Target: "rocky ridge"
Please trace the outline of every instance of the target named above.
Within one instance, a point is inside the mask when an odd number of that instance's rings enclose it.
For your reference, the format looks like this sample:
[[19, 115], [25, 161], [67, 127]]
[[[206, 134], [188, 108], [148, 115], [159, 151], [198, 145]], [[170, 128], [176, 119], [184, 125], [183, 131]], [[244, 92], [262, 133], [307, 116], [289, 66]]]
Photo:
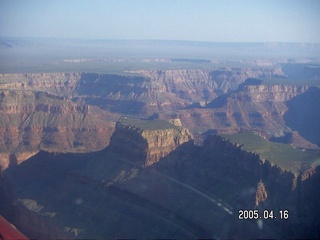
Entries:
[[286, 123], [283, 118], [284, 115], [288, 109], [286, 102], [304, 93], [310, 88], [309, 86], [281, 85], [252, 85], [248, 86], [244, 86], [239, 89], [219, 98], [215, 99], [204, 108], [198, 108], [181, 110], [176, 113], [162, 113], [161, 118], [168, 118], [175, 116], [181, 119], [183, 125], [188, 126], [192, 132], [202, 133], [209, 129], [214, 129], [219, 133], [234, 133], [244, 129], [259, 129], [272, 135], [277, 135], [286, 131]]
[[[124, 76], [108, 74], [77, 73], [0, 74], [0, 87], [1, 91], [0, 100], [0, 131], [4, 137], [0, 146], [2, 156], [9, 156], [13, 154], [13, 159], [25, 152], [33, 153], [43, 148], [52, 151], [91, 151], [101, 149], [107, 145], [115, 126], [115, 122], [121, 114], [145, 118], [153, 116], [166, 120], [177, 118], [195, 135], [200, 135], [209, 131], [213, 131], [217, 133], [232, 133], [241, 131], [245, 129], [258, 129], [274, 137], [282, 137], [291, 131], [290, 127], [296, 130], [294, 142], [295, 146], [300, 147], [310, 146], [316, 148], [311, 144], [317, 144], [318, 138], [312, 136], [312, 131], [308, 128], [308, 134], [303, 135], [304, 128], [292, 122], [289, 127], [284, 117], [288, 110], [287, 104], [291, 103], [293, 110], [296, 103], [295, 99], [300, 95], [302, 100], [311, 98], [308, 85], [263, 85], [253, 78], [261, 78], [278, 77], [286, 79], [286, 75], [279, 66], [272, 68], [223, 68], [208, 70], [139, 70], [130, 72], [131, 76]], [[8, 167], [9, 157], [1, 157], [2, 161]], [[96, 133], [97, 137], [89, 137]], [[306, 137], [308, 141], [304, 141], [302, 137]], [[72, 140], [79, 137], [80, 141]]]
[[119, 153], [125, 159], [129, 159], [133, 163], [141, 164], [143, 166], [148, 166], [157, 162], [162, 158], [166, 156], [175, 149], [182, 144], [192, 140], [192, 136], [188, 130], [182, 127], [180, 120], [178, 119], [173, 120], [172, 123], [166, 122], [162, 120], [157, 120], [151, 121], [147, 121], [135, 119], [129, 119], [125, 118], [118, 121], [116, 125], [116, 130], [112, 137], [110, 146], [114, 151]]
[[[62, 154], [56, 155], [42, 151], [20, 165], [7, 170], [3, 176], [1, 188], [5, 190], [3, 196], [6, 204], [0, 204], [3, 209], [12, 209], [5, 215], [29, 237], [64, 238], [126, 238], [133, 236], [137, 238], [159, 236], [163, 237], [234, 238], [251, 238], [259, 234], [258, 238], [274, 237], [297, 238], [303, 236], [314, 237], [314, 221], [320, 216], [315, 212], [310, 215], [311, 207], [320, 199], [318, 194], [309, 195], [312, 192], [317, 193], [319, 189], [315, 183], [319, 178], [319, 168], [298, 175], [285, 171], [265, 160], [261, 160], [258, 155], [243, 150], [238, 146], [218, 136], [208, 136], [202, 147], [195, 146], [191, 140], [167, 152], [167, 142], [172, 142], [171, 134], [163, 135], [163, 131], [171, 132], [163, 122], [155, 121], [150, 125], [144, 122], [153, 134], [145, 142], [154, 143], [158, 136], [160, 147], [164, 145], [165, 156], [148, 165], [137, 164], [131, 160], [135, 150], [127, 147], [134, 146], [141, 150], [138, 145], [142, 143], [143, 130], [139, 128], [139, 122], [135, 122], [135, 129], [130, 119], [131, 125], [119, 122], [109, 147], [99, 152], [79, 154]], [[290, 216], [286, 221], [276, 219], [271, 222], [266, 221], [263, 230], [259, 229], [255, 221], [238, 221], [238, 209], [253, 209], [257, 204], [259, 209], [263, 207], [269, 209], [288, 209]], [[135, 133], [137, 138], [128, 136], [125, 146], [122, 139], [116, 134], [123, 131]], [[145, 151], [153, 146], [145, 144], [144, 157], [148, 156]], [[128, 154], [119, 154], [120, 148]], [[30, 175], [30, 170], [39, 173]], [[25, 174], [31, 177], [25, 179]], [[301, 204], [308, 201], [308, 205]], [[221, 229], [221, 222], [225, 223]], [[44, 227], [38, 229], [39, 224]], [[242, 232], [245, 226], [246, 232]], [[120, 219], [122, 224], [118, 225]]]
[[41, 91], [46, 92], [60, 96], [66, 96], [70, 97], [75, 89], [81, 77], [81, 73], [29, 73], [25, 74], [0, 74], [0, 89], [17, 90], [24, 91], [22, 90]]
[[[81, 152], [98, 150], [103, 148], [107, 145], [114, 130], [114, 123], [111, 121], [117, 117], [102, 111], [98, 107], [73, 102], [68, 98], [45, 92], [24, 91], [12, 90], [2, 90], [0, 93], [0, 134], [3, 136], [0, 141], [1, 161], [2, 171], [10, 165], [18, 164], [42, 149], [43, 150], [59, 152]], [[109, 121], [102, 120], [107, 117]]]
[[[204, 106], [221, 94], [231, 92], [237, 89], [239, 85], [249, 78], [274, 76], [275, 74], [279, 74], [279, 70], [255, 69], [238, 69], [226, 68], [217, 70], [165, 70], [157, 71], [153, 70], [145, 71], [147, 70], [130, 71], [130, 73], [138, 74], [143, 77], [123, 77], [112, 75], [97, 75], [99, 74], [84, 75], [77, 91], [81, 94], [87, 95], [89, 100], [93, 95], [98, 97], [91, 101], [91, 104], [96, 104], [108, 110], [115, 111], [119, 111], [124, 114], [132, 114], [143, 117], [153, 114], [154, 112], [175, 111], [182, 109], [199, 105]], [[131, 102], [131, 108], [128, 107], [128, 101], [134, 100], [134, 103]], [[286, 76], [282, 73], [284, 78]], [[114, 104], [117, 106], [115, 109]]]

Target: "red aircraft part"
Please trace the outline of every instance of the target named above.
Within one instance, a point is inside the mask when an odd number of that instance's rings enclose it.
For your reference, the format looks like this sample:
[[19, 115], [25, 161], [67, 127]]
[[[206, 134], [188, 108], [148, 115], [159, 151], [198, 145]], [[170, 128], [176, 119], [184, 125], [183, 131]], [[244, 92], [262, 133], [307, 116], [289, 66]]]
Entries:
[[7, 221], [0, 215], [0, 240], [28, 240], [28, 238], [19, 231], [11, 224]]

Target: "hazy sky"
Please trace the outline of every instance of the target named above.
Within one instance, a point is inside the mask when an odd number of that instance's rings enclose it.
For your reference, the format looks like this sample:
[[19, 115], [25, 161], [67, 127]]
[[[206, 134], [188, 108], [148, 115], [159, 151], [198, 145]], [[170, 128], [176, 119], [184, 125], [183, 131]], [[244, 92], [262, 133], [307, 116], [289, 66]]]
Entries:
[[0, 0], [0, 37], [41, 37], [107, 39], [143, 39], [209, 41], [216, 42], [315, 42], [320, 43], [320, 0], [289, 0], [243, 1], [239, 0], [233, 1], [224, 0], [220, 1], [206, 0], [121, 0]]

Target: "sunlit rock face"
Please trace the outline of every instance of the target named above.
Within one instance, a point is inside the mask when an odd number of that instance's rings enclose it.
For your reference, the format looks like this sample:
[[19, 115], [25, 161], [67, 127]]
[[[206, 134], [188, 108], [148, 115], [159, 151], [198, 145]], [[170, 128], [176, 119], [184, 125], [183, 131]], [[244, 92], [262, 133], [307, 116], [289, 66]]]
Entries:
[[175, 113], [164, 113], [160, 116], [165, 119], [174, 116], [180, 118], [183, 125], [188, 126], [191, 132], [204, 132], [210, 129], [214, 129], [219, 133], [233, 133], [241, 131], [243, 129], [259, 129], [272, 135], [279, 136], [286, 130], [286, 123], [283, 117], [288, 109], [286, 103], [292, 99], [303, 94], [307, 94], [308, 86], [296, 85], [245, 85], [228, 94], [221, 95], [209, 103], [204, 107], [185, 109], [179, 111]]
[[[116, 130], [111, 139], [110, 147], [134, 163], [139, 163], [144, 166], [148, 166], [160, 160], [160, 158], [167, 156], [172, 151], [182, 144], [192, 140], [192, 136], [187, 129], [162, 120], [147, 121], [134, 119], [125, 119], [127, 118], [118, 120], [116, 126]], [[178, 125], [182, 124], [178, 119], [174, 121]]]
[[117, 118], [115, 115], [109, 114], [94, 106], [90, 106], [83, 103], [77, 103], [72, 101], [68, 98], [45, 92], [26, 91], [14, 90], [2, 90], [0, 93], [0, 133], [2, 137], [0, 139], [0, 147], [1, 155], [0, 164], [3, 170], [9, 166], [18, 164], [25, 160], [41, 149], [56, 152], [82, 152], [98, 150], [103, 148], [108, 145], [111, 136], [114, 130], [115, 125], [113, 121]]
[[56, 73], [38, 73], [16, 74], [0, 74], [0, 85], [2, 89], [20, 90], [22, 91], [26, 90], [33, 91], [41, 91], [50, 93], [55, 95], [62, 96], [71, 96], [75, 89], [77, 84], [81, 77], [81, 73], [67, 73], [60, 72]]
[[[279, 68], [223, 68], [214, 70], [137, 70], [130, 72], [133, 76], [87, 73], [48, 73], [0, 74], [0, 134], [4, 137], [0, 139], [1, 160], [2, 170], [23, 160], [22, 156], [30, 156], [41, 149], [56, 152], [82, 152], [99, 150], [107, 146], [115, 127], [115, 123], [121, 114], [146, 118], [155, 115], [160, 119], [169, 120], [173, 118], [179, 118], [184, 126], [188, 128], [194, 135], [213, 130], [217, 133], [233, 133], [248, 129], [258, 129], [275, 137], [284, 137], [288, 130], [288, 126], [296, 131], [295, 138], [290, 142], [299, 147], [316, 148], [311, 144], [319, 144], [318, 137], [309, 126], [318, 129], [317, 119], [306, 127], [302, 127], [299, 122], [303, 122], [303, 116], [310, 115], [317, 106], [304, 108], [307, 112], [296, 117], [296, 121], [290, 121], [288, 116], [294, 115], [304, 102], [318, 94], [317, 90], [310, 91], [308, 86], [290, 85], [261, 85], [261, 81], [253, 78], [279, 77], [286, 79], [285, 73]], [[153, 154], [149, 154], [150, 162], [162, 155], [153, 150]]]

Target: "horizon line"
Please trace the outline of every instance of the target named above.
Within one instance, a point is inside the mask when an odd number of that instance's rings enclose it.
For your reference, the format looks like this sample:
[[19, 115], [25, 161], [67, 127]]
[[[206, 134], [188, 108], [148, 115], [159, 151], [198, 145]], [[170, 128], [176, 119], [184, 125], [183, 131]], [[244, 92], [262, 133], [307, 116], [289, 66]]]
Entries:
[[195, 43], [228, 44], [282, 44], [320, 44], [320, 42], [297, 42], [275, 41], [223, 41], [218, 41], [196, 40], [188, 40], [166, 39], [123, 39], [101, 38], [79, 38], [73, 37], [75, 38], [69, 37], [35, 37], [13, 36], [15, 37], [9, 36], [0, 36], [0, 39], [32, 39], [37, 40], [35, 39], [48, 40], [62, 40], [93, 41], [119, 41], [126, 42], [124, 41], [151, 42], [153, 41], [158, 42], [176, 42]]

